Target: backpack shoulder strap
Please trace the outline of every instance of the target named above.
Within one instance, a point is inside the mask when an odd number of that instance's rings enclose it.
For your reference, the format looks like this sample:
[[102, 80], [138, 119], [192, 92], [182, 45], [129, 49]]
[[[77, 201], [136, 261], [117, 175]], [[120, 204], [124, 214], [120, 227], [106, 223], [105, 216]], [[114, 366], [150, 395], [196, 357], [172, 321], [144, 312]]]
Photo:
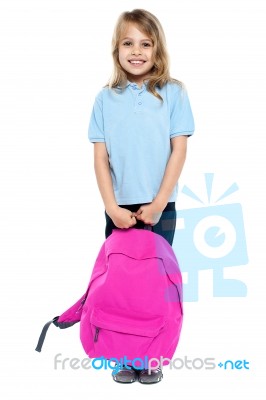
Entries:
[[42, 330], [39, 338], [38, 343], [35, 349], [36, 351], [41, 352], [42, 347], [46, 336], [46, 334], [49, 328], [52, 323], [56, 326], [60, 328], [60, 329], [64, 329], [72, 326], [78, 322], [79, 322], [79, 320], [77, 321], [59, 322], [58, 323], [59, 316], [57, 316], [52, 319], [52, 320], [47, 322], [44, 326]]
[[46, 323], [43, 328], [39, 338], [38, 343], [35, 349], [36, 351], [41, 352], [42, 347], [46, 336], [47, 331], [52, 323], [61, 329], [64, 329], [72, 326], [78, 322], [80, 322], [81, 315], [83, 310], [83, 306], [87, 298], [89, 291], [91, 285], [93, 281], [101, 275], [105, 273], [107, 269], [106, 263], [105, 246], [105, 241], [101, 248], [95, 263], [89, 283], [86, 291], [84, 295], [73, 305], [62, 314], [59, 316], [54, 317], [54, 318]]
[[51, 324], [57, 322], [57, 321], [59, 317], [60, 316], [55, 317], [50, 321], [45, 324], [43, 328], [40, 336], [38, 342], [37, 347], [35, 349], [36, 351], [41, 352], [42, 347], [44, 342], [47, 331]]

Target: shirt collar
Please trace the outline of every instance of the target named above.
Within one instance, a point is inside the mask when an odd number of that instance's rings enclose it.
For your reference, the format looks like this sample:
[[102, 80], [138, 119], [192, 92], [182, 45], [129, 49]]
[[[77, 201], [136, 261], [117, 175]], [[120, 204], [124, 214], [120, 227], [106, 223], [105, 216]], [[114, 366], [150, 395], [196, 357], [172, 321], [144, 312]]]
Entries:
[[[132, 81], [127, 80], [127, 82], [124, 88], [128, 88], [129, 86], [133, 88], [137, 87], [139, 90], [143, 90], [146, 89], [147, 85], [148, 85], [148, 81], [144, 82], [141, 88], [139, 88], [137, 84], [134, 82], [130, 82]], [[118, 84], [117, 89], [121, 89], [123, 88], [119, 85]]]
[[127, 81], [126, 87], [130, 86], [133, 87], [137, 87], [139, 89], [144, 89], [147, 87], [148, 81], [145, 81], [142, 86], [143, 87], [139, 88], [139, 86], [134, 82], [132, 82], [128, 80]]

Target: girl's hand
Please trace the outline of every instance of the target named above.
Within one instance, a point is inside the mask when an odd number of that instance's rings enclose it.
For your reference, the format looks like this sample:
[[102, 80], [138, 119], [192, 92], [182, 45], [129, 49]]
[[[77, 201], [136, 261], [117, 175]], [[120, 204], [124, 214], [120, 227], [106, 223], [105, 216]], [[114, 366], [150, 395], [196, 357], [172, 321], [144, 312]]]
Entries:
[[142, 221], [146, 224], [149, 224], [153, 226], [157, 224], [161, 218], [162, 212], [154, 203], [149, 203], [151, 204], [143, 205], [139, 208], [139, 209], [135, 214], [135, 215], [137, 219]]
[[115, 209], [108, 213], [107, 211], [107, 213], [110, 217], [115, 225], [117, 227], [121, 229], [125, 229], [129, 228], [133, 226], [137, 223], [135, 215], [130, 210], [122, 208], [118, 206]]

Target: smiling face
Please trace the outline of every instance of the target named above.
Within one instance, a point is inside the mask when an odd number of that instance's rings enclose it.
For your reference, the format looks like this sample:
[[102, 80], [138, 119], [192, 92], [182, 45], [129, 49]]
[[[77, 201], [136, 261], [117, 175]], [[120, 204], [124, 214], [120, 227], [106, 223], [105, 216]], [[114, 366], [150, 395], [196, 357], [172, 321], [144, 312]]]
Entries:
[[154, 64], [154, 56], [153, 58], [154, 49], [152, 40], [144, 33], [139, 30], [136, 24], [132, 23], [128, 23], [125, 30], [124, 30], [119, 42], [119, 61], [121, 66], [126, 73], [129, 80], [135, 82], [139, 85], [142, 85], [144, 79], [148, 78], [151, 70]]

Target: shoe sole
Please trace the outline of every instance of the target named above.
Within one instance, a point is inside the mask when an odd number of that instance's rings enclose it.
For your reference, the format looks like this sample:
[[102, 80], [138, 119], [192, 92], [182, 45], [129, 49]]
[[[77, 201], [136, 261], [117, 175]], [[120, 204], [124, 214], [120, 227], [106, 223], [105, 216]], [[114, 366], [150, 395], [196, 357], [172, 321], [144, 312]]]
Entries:
[[161, 382], [163, 378], [163, 375], [162, 375], [159, 380], [152, 382], [144, 382], [139, 379], [139, 382], [142, 384], [147, 384], [147, 385], [151, 384], [155, 384]]
[[126, 384], [130, 384], [136, 382], [136, 380], [129, 381], [127, 382], [128, 381], [123, 381], [117, 380], [113, 378], [113, 381], [117, 383]]

